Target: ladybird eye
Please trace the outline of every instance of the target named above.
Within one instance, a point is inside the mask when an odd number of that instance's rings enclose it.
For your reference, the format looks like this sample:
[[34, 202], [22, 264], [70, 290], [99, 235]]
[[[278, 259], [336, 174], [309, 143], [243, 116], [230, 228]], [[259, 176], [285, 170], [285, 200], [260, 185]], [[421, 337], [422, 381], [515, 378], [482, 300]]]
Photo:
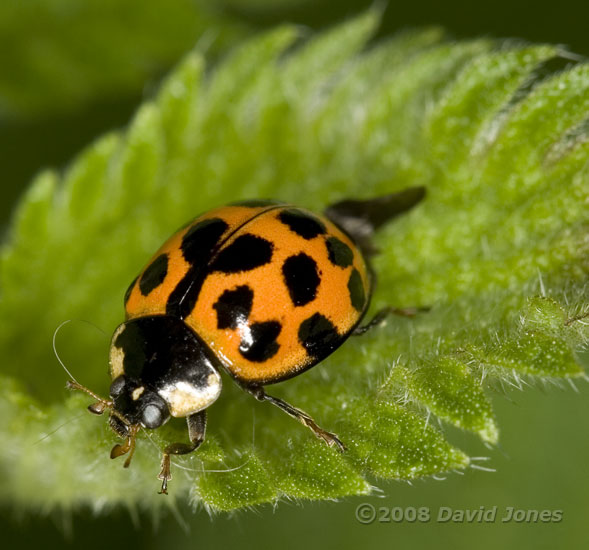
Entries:
[[153, 404], [148, 404], [144, 409], [142, 415], [142, 424], [147, 428], [153, 429], [159, 427], [163, 422], [163, 416], [160, 408]]
[[110, 389], [110, 393], [111, 397], [115, 397], [121, 394], [125, 386], [125, 379], [122, 375], [118, 377], [112, 382]]

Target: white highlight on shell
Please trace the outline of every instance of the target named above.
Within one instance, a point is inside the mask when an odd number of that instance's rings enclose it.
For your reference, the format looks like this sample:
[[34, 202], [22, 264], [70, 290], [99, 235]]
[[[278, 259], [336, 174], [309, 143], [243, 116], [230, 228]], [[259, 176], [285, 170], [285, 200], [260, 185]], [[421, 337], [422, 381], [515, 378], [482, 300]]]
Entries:
[[204, 409], [211, 405], [220, 396], [222, 385], [220, 375], [216, 372], [211, 372], [207, 378], [206, 386], [197, 386], [184, 381], [179, 381], [164, 387], [157, 393], [167, 402], [171, 416], [176, 417], [184, 417]]

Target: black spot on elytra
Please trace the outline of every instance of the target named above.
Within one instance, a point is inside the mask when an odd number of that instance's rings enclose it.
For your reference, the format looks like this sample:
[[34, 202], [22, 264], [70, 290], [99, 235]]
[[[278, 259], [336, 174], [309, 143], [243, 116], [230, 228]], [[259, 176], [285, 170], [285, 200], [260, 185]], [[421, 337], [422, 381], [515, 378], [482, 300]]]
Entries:
[[215, 248], [224, 232], [228, 229], [228, 224], [220, 218], [210, 218], [200, 222], [191, 227], [183, 237], [181, 246], [183, 255], [186, 261], [191, 264], [205, 265], [209, 261]]
[[329, 237], [326, 241], [326, 245], [330, 262], [335, 265], [341, 267], [348, 267], [353, 263], [354, 253], [350, 247], [339, 239], [335, 237]]
[[170, 295], [166, 305], [166, 314], [184, 319], [191, 313], [198, 299], [203, 284], [208, 274], [208, 265], [223, 235], [228, 228], [228, 224], [220, 218], [210, 218], [197, 223], [187, 231], [183, 238], [181, 247], [184, 258], [192, 265]]
[[142, 295], [147, 296], [164, 281], [168, 270], [168, 257], [165, 253], [158, 256], [146, 269], [143, 273], [139, 282], [139, 287]]
[[307, 304], [315, 299], [320, 280], [316, 262], [311, 257], [301, 252], [300, 254], [287, 258], [283, 264], [282, 269], [283, 277], [292, 301], [295, 306], [302, 306]]
[[357, 311], [362, 311], [364, 307], [366, 298], [365, 295], [364, 287], [361, 276], [357, 269], [354, 269], [351, 274], [348, 283], [348, 288], [352, 305]]
[[227, 273], [235, 273], [252, 270], [253, 269], [269, 263], [272, 257], [273, 247], [272, 243], [260, 237], [247, 233], [236, 238], [235, 241], [222, 250], [214, 261], [212, 266], [212, 270]]
[[317, 236], [326, 232], [325, 225], [317, 218], [298, 209], [288, 209], [280, 212], [278, 216], [279, 220], [290, 228], [293, 232], [307, 240], [314, 238]]
[[242, 356], [248, 360], [254, 362], [263, 362], [269, 359], [275, 355], [279, 349], [279, 345], [276, 340], [281, 331], [282, 327], [280, 323], [276, 321], [268, 321], [266, 322], [254, 323], [249, 327], [250, 333], [247, 338], [242, 338], [239, 349]]
[[124, 296], [124, 305], [126, 306], [127, 303], [129, 299], [133, 289], [138, 279], [138, 275], [131, 283], [127, 289]]
[[298, 333], [298, 337], [301, 344], [306, 350], [309, 355], [317, 357], [323, 357], [329, 354], [338, 345], [340, 338], [334, 325], [324, 316], [318, 313], [316, 313], [301, 323]]
[[217, 313], [217, 329], [235, 329], [241, 324], [245, 323], [250, 315], [253, 301], [253, 292], [251, 288], [243, 284], [232, 290], [227, 290], [223, 292], [217, 301], [213, 306]]

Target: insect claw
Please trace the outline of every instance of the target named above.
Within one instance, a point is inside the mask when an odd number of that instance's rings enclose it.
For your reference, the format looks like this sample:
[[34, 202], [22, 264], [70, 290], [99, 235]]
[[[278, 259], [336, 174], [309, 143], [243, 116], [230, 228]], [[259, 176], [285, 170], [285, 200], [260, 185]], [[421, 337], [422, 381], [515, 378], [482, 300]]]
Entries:
[[129, 449], [126, 445], [116, 444], [111, 450], [110, 454], [110, 458], [113, 459], [117, 458], [125, 454], [129, 451]]
[[157, 478], [162, 480], [161, 489], [158, 494], [168, 494], [167, 487], [168, 481], [172, 479], [172, 476], [170, 470], [170, 454], [164, 453], [162, 457], [161, 470]]

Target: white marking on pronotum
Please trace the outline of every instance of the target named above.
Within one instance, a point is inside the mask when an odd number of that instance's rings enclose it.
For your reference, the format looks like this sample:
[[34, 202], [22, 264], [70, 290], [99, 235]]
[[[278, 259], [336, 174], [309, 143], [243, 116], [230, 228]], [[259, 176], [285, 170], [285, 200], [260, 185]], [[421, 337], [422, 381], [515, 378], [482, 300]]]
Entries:
[[221, 392], [221, 379], [219, 374], [214, 371], [209, 374], [205, 386], [196, 386], [184, 381], [178, 381], [164, 387], [157, 392], [165, 400], [169, 407], [170, 414], [175, 417], [184, 417], [204, 409], [211, 405], [219, 396]]
[[[118, 347], [114, 345], [111, 345], [109, 357], [109, 360], [111, 372], [111, 377], [113, 380], [124, 374], [124, 359], [125, 355], [123, 349]], [[115, 342], [118, 337], [126, 328], [126, 325], [127, 324], [123, 323], [116, 329], [111, 342]]]

